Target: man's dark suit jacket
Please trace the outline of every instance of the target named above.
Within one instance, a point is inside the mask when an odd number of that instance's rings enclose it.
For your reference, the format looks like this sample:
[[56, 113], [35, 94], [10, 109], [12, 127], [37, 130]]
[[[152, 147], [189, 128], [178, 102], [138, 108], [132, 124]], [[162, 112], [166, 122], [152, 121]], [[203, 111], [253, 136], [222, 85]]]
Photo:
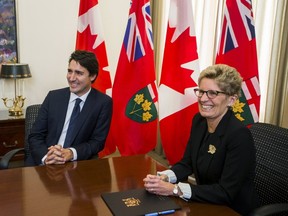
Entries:
[[[112, 114], [112, 99], [108, 96], [92, 88], [86, 99], [83, 107], [75, 125], [73, 134], [71, 147], [75, 148], [77, 152], [77, 160], [86, 160], [96, 156], [103, 149], [110, 126]], [[42, 163], [42, 159], [47, 153], [49, 147], [58, 143], [64, 124], [70, 96], [70, 92], [69, 88], [64, 88], [62, 89], [54, 90], [49, 92], [40, 108], [38, 116], [33, 126], [28, 139], [31, 155], [26, 160], [26, 166], [40, 165]]]
[[177, 163], [171, 168], [176, 175], [178, 181], [186, 180], [188, 176], [194, 173], [197, 182], [197, 186], [191, 184], [192, 194], [191, 200], [219, 204], [227, 205], [243, 215], [247, 214], [253, 209], [258, 206], [258, 198], [254, 188], [254, 181], [256, 161], [256, 152], [252, 136], [248, 128], [246, 127], [236, 118], [230, 109], [224, 116], [217, 127], [215, 132], [209, 136], [208, 144], [212, 145], [216, 148], [215, 153], [208, 153], [208, 145], [204, 148], [206, 149], [199, 153], [204, 138], [207, 133], [207, 121], [198, 113], [193, 119], [190, 137], [183, 157], [181, 161]]

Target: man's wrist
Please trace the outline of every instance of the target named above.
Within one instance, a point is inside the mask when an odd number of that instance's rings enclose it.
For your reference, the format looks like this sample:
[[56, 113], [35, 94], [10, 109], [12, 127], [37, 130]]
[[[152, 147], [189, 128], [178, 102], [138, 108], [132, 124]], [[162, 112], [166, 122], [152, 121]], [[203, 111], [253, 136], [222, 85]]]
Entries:
[[73, 161], [74, 160], [74, 156], [73, 152], [69, 147], [68, 149], [70, 153], [70, 155], [69, 159], [70, 157], [69, 161]]
[[71, 147], [70, 146], [69, 150], [72, 151], [72, 156], [71, 161], [73, 161], [77, 160], [77, 152], [75, 148]]

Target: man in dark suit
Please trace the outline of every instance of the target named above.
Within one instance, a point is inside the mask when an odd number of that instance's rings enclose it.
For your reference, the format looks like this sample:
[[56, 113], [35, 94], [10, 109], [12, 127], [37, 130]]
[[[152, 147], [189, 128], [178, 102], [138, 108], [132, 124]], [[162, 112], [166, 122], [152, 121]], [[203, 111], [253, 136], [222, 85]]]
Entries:
[[[68, 67], [67, 76], [69, 87], [61, 89], [50, 91], [42, 104], [37, 118], [33, 126], [28, 139], [30, 147], [31, 154], [26, 160], [26, 165], [57, 164], [63, 164], [68, 161], [81, 160], [85, 160], [97, 157], [98, 153], [104, 148], [105, 141], [109, 130], [112, 114], [112, 99], [108, 96], [91, 87], [91, 84], [96, 80], [98, 73], [98, 62], [93, 52], [90, 52], [77, 50], [71, 54]], [[77, 100], [80, 104], [77, 103], [78, 111], [77, 115], [72, 111]], [[70, 129], [70, 119], [72, 119], [77, 116], [73, 122], [73, 129]]]

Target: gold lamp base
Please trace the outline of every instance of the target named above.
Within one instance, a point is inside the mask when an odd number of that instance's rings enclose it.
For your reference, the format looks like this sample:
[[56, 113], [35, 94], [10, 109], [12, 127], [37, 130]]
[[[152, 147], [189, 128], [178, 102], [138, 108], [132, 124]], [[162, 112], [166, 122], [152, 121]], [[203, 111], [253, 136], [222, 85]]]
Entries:
[[9, 109], [9, 116], [22, 116], [23, 114], [22, 110], [19, 110]]
[[9, 115], [12, 116], [22, 116], [23, 114], [22, 109], [24, 105], [24, 100], [27, 99], [22, 97], [22, 96], [18, 96], [14, 99], [12, 99], [2, 98], [3, 101], [5, 106], [9, 109]]

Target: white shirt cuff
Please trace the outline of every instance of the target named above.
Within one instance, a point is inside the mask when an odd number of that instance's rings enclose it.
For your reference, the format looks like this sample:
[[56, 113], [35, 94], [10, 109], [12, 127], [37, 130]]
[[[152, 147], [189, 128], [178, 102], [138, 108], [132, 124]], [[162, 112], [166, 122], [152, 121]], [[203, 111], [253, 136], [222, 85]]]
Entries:
[[47, 157], [47, 155], [46, 155], [42, 158], [41, 162], [42, 160], [42, 165], [45, 165], [45, 160]]
[[172, 170], [163, 170], [165, 171], [157, 172], [157, 175], [161, 175], [163, 174], [168, 176], [168, 181], [171, 183], [175, 183], [177, 180], [177, 178], [175, 174]]
[[179, 182], [178, 185], [180, 189], [183, 194], [183, 195], [179, 197], [187, 201], [192, 197], [192, 191], [190, 185], [187, 183], [183, 183]]
[[73, 159], [70, 161], [74, 161], [77, 160], [77, 153], [75, 149], [75, 148], [70, 147], [69, 149], [73, 152]]

